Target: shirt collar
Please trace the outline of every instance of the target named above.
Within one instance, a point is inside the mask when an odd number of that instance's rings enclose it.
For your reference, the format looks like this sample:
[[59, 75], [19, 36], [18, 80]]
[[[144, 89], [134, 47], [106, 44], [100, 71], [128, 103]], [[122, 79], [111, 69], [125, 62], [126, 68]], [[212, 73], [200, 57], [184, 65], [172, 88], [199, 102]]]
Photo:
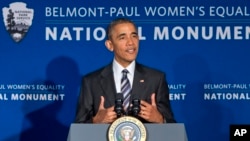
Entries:
[[135, 60], [130, 63], [126, 68], [122, 67], [114, 58], [113, 61], [113, 70], [115, 74], [117, 74], [121, 73], [123, 69], [127, 69], [129, 72], [129, 74], [133, 76], [134, 75], [135, 65]]

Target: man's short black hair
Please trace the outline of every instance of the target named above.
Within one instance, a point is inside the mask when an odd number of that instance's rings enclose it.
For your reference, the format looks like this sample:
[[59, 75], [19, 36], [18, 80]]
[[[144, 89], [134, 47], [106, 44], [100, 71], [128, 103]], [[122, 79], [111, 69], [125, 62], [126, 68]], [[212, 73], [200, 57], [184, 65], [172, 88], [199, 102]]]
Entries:
[[114, 19], [107, 27], [106, 32], [106, 36], [108, 40], [110, 40], [112, 35], [111, 34], [112, 30], [116, 25], [124, 23], [131, 23], [137, 30], [135, 23], [131, 20], [127, 18], [116, 18], [118, 19]]

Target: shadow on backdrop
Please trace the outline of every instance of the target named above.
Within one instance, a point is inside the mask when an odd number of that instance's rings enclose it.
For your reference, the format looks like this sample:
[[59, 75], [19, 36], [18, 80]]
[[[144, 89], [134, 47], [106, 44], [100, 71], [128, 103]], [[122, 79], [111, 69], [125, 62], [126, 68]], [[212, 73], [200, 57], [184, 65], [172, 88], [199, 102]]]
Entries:
[[185, 124], [189, 140], [196, 141], [200, 141], [201, 136], [203, 141], [209, 141], [212, 139], [226, 140], [228, 139], [224, 132], [221, 131], [223, 120], [222, 114], [222, 110], [225, 110], [219, 101], [204, 101], [204, 92], [203, 85], [206, 83], [212, 83], [212, 78], [210, 70], [208, 65], [206, 61], [201, 57], [194, 54], [186, 54], [176, 60], [173, 68], [175, 76], [173, 77], [177, 80], [181, 80], [187, 84], [186, 91], [187, 96], [183, 104], [184, 105], [181, 109], [182, 115], [185, 116]]
[[46, 80], [37, 80], [29, 84], [32, 85], [49, 85], [53, 86], [58, 85], [65, 85], [64, 89], [56, 89], [39, 91], [39, 90], [27, 90], [22, 93], [26, 93], [63, 94], [65, 95], [62, 100], [62, 96], [59, 100], [49, 101], [23, 101], [22, 109], [24, 116], [22, 127], [20, 135], [12, 136], [4, 141], [14, 141], [19, 139], [19, 141], [63, 141], [67, 139], [70, 123], [72, 123], [75, 115], [76, 102], [78, 93], [78, 89], [80, 82], [80, 76], [78, 67], [74, 60], [70, 58], [62, 56], [54, 59], [47, 65], [46, 74]]

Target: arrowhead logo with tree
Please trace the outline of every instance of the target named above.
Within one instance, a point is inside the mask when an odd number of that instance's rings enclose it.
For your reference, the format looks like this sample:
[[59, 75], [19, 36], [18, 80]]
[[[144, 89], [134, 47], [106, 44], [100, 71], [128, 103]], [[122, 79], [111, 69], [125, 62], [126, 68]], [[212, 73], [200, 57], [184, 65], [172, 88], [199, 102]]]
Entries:
[[21, 2], [16, 2], [9, 4], [9, 9], [8, 7], [4, 7], [2, 10], [3, 14], [3, 18], [6, 29], [10, 34], [12, 38], [15, 42], [20, 42], [24, 37], [32, 24], [32, 22], [34, 14], [34, 10], [32, 9], [27, 8], [25, 3]]

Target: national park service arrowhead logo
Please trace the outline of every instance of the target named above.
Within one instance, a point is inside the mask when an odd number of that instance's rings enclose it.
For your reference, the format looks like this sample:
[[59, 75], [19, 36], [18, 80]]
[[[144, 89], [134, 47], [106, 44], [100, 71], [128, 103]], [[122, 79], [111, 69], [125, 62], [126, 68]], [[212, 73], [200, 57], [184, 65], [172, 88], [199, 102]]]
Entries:
[[24, 37], [32, 24], [32, 22], [34, 14], [34, 10], [26, 7], [26, 3], [20, 2], [16, 2], [9, 4], [9, 7], [2, 8], [2, 11], [4, 23], [5, 26], [7, 31], [8, 31], [15, 42], [20, 42]]

